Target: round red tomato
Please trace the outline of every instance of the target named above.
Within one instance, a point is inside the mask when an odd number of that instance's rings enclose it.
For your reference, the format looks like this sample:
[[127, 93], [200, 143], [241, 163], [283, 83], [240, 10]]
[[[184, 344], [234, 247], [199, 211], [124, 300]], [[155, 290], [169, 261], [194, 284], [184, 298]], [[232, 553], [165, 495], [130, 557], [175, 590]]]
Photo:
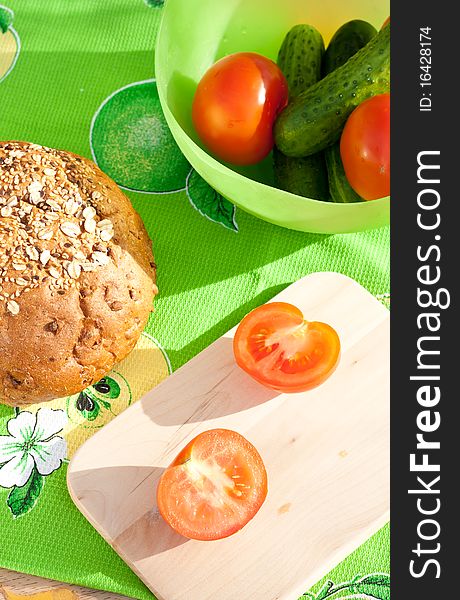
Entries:
[[342, 161], [347, 178], [352, 188], [365, 200], [372, 200], [387, 197], [390, 193], [390, 94], [381, 94], [368, 99], [358, 106], [351, 114], [346, 123], [341, 137], [340, 148]]
[[208, 70], [198, 85], [194, 99], [192, 111], [193, 122], [197, 132], [203, 142], [212, 153], [221, 160], [237, 165], [255, 164], [265, 158], [274, 146], [273, 129], [274, 123], [279, 113], [286, 107], [288, 100], [288, 84], [282, 72], [274, 62], [256, 53], [237, 53], [221, 59]]
[[234, 351], [237, 364], [257, 381], [268, 387], [284, 392], [302, 392], [321, 384], [331, 375], [338, 363], [340, 354], [340, 340], [335, 330], [327, 324], [319, 322], [309, 322], [305, 320], [301, 311], [291, 304], [276, 302], [264, 305], [254, 310], [243, 319], [238, 328], [234, 340]]
[[159, 511], [167, 523], [180, 534], [188, 538], [200, 540], [215, 540], [230, 536], [246, 525], [256, 514], [265, 500], [267, 492], [267, 474], [261, 457], [253, 445], [241, 435], [233, 431], [222, 429], [214, 429], [200, 434], [187, 445], [162, 475], [159, 481], [157, 499]]

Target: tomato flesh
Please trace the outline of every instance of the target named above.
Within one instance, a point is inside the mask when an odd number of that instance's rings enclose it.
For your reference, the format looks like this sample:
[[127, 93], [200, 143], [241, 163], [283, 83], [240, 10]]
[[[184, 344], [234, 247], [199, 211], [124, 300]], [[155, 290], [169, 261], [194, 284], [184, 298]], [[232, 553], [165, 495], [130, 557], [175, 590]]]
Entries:
[[382, 94], [370, 98], [359, 105], [351, 114], [346, 123], [341, 137], [340, 148], [342, 161], [347, 178], [352, 188], [365, 200], [372, 200], [387, 197], [390, 193], [390, 94]]
[[291, 304], [276, 302], [261, 306], [247, 315], [240, 324], [234, 337], [234, 353], [238, 365], [256, 380], [266, 386], [284, 392], [302, 392], [317, 386], [326, 380], [336, 368], [340, 354], [340, 340], [334, 329], [325, 323], [305, 321], [301, 311]]
[[223, 429], [217, 429], [204, 432], [192, 440], [181, 452], [160, 478], [157, 494], [158, 509], [165, 520], [175, 531], [187, 538], [201, 540], [214, 540], [224, 538], [235, 533], [243, 527], [255, 516], [265, 499], [267, 492], [267, 475], [262, 459], [252, 444], [237, 432]]
[[193, 123], [200, 138], [211, 152], [223, 161], [238, 165], [254, 164], [265, 158], [274, 146], [273, 126], [278, 114], [286, 107], [288, 100], [288, 85], [282, 72], [274, 62], [259, 54], [242, 52], [227, 56], [216, 63], [207, 71], [198, 85], [195, 95], [192, 110]]

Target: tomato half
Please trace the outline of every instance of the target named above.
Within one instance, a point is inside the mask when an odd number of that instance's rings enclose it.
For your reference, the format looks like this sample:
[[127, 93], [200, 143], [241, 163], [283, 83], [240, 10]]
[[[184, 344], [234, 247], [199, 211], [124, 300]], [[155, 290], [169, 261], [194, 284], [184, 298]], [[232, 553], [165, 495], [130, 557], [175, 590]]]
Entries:
[[198, 85], [194, 99], [192, 111], [193, 122], [199, 136], [210, 151], [223, 161], [238, 165], [254, 164], [265, 158], [274, 146], [273, 130], [274, 122], [281, 111], [286, 107], [288, 100], [288, 84], [282, 72], [274, 62], [265, 57], [255, 53], [236, 53], [220, 60], [208, 70]]
[[241, 321], [234, 338], [234, 353], [238, 365], [256, 380], [266, 386], [284, 392], [302, 392], [321, 384], [331, 375], [338, 363], [340, 354], [340, 340], [335, 330], [327, 324], [319, 322], [309, 322], [305, 320], [301, 311], [292, 304], [276, 302], [266, 304], [252, 311]]
[[202, 433], [193, 439], [181, 452], [160, 478], [157, 493], [157, 500], [159, 511], [167, 523], [180, 534], [188, 538], [200, 540], [215, 540], [230, 536], [246, 525], [256, 514], [265, 500], [267, 492], [267, 474], [261, 457], [253, 445], [241, 435], [233, 431], [222, 429], [215, 429]]
[[365, 200], [372, 200], [387, 197], [390, 193], [390, 94], [382, 94], [370, 98], [358, 106], [351, 114], [347, 121], [342, 134], [340, 145], [340, 150], [343, 164], [347, 178], [352, 188]]

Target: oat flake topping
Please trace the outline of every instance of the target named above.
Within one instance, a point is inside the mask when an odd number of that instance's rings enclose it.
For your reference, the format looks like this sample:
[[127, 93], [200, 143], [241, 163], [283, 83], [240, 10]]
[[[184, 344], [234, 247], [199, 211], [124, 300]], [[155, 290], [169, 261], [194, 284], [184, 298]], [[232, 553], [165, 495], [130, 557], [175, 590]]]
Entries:
[[21, 309], [21, 297], [32, 289], [47, 285], [53, 294], [63, 295], [72, 288], [79, 285], [79, 279], [82, 273], [99, 269], [110, 262], [110, 246], [113, 235], [113, 224], [108, 218], [98, 216], [97, 208], [92, 203], [102, 196], [100, 189], [94, 182], [97, 175], [87, 163], [79, 158], [70, 156], [66, 153], [32, 144], [11, 143], [0, 145], [0, 317], [6, 310], [9, 315], [18, 315]]

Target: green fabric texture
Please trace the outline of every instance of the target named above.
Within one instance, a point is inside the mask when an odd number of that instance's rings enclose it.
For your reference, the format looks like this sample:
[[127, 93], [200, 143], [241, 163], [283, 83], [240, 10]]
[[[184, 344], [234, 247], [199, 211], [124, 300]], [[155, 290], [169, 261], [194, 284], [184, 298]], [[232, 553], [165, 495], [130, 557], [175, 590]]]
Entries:
[[[354, 278], [382, 301], [389, 299], [389, 227], [357, 234], [328, 236], [299, 233], [265, 223], [233, 207], [198, 180], [172, 142], [159, 116], [154, 90], [154, 45], [164, 2], [148, 0], [2, 0], [11, 11], [3, 11], [6, 34], [0, 30], [0, 57], [5, 39], [16, 40], [17, 51], [5, 76], [0, 72], [0, 140], [28, 140], [91, 157], [90, 133], [93, 121], [93, 150], [99, 164], [122, 185], [149, 193], [127, 191], [153, 239], [160, 293], [147, 329], [168, 358], [174, 371], [238, 322], [251, 309], [268, 300], [297, 279], [316, 271], [336, 271]], [[0, 566], [67, 582], [124, 594], [141, 600], [153, 598], [149, 591], [79, 513], [69, 498], [65, 483], [67, 460], [59, 468], [34, 486], [27, 509], [15, 518], [8, 500], [12, 490], [0, 487]], [[324, 575], [336, 585], [350, 581], [334, 598], [350, 598], [358, 592], [368, 591], [366, 598], [390, 599], [387, 579], [368, 580], [353, 589], [352, 581], [374, 573], [389, 573], [389, 526], [385, 527], [329, 574]], [[13, 408], [0, 406], [0, 436], [8, 436], [7, 422], [18, 414]], [[131, 122], [152, 127], [153, 135], [141, 140], [132, 134]], [[124, 109], [117, 91], [136, 82], [148, 82], [123, 95], [131, 108]], [[304, 598], [314, 598], [325, 582], [321, 582]], [[190, 179], [189, 192], [184, 189]]]

